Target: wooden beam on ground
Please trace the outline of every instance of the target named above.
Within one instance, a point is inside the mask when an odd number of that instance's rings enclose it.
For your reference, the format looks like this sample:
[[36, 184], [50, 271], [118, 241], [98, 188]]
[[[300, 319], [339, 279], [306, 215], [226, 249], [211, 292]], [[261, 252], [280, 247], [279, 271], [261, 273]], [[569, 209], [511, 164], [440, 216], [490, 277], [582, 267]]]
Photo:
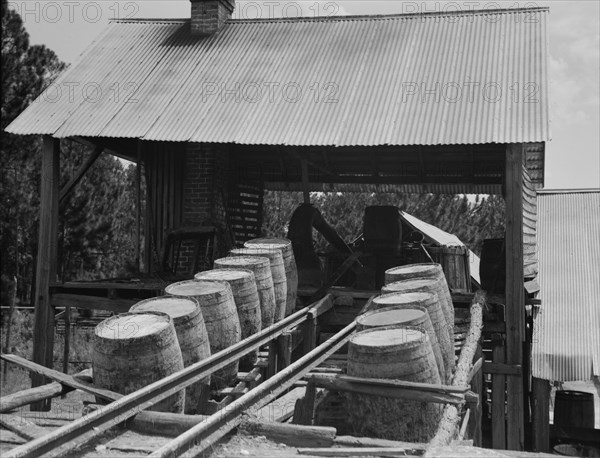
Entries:
[[550, 421], [549, 417], [550, 403], [550, 384], [548, 380], [541, 379], [534, 377], [532, 379], [532, 431], [533, 441], [532, 439], [533, 450], [537, 452], [550, 452]]
[[[506, 208], [506, 288], [505, 292], [506, 300], [506, 362], [510, 365], [523, 365], [523, 344], [525, 333], [525, 315], [523, 245], [523, 143], [507, 145], [505, 166]], [[523, 383], [520, 376], [513, 375], [507, 377], [507, 448], [514, 450], [524, 450], [524, 418]]]
[[8, 430], [29, 441], [45, 435], [47, 430], [19, 416], [3, 414], [4, 415], [0, 415], [0, 426]]
[[365, 456], [388, 457], [417, 456], [422, 456], [422, 450], [419, 450], [414, 453], [411, 453], [413, 449], [401, 447], [399, 448], [380, 448], [358, 447], [350, 447], [344, 448], [339, 447], [335, 448], [300, 448], [297, 450], [300, 455], [304, 455], [330, 457], [344, 457]]
[[[57, 281], [57, 258], [60, 164], [60, 140], [49, 136], [43, 136], [40, 202], [39, 230], [35, 293], [34, 300], [35, 311], [33, 349], [33, 361], [47, 367], [52, 367], [53, 363], [54, 331], [54, 319], [50, 302], [50, 283]], [[45, 400], [32, 404], [31, 409], [35, 411], [50, 411], [50, 400]], [[32, 378], [32, 387], [37, 387], [48, 383], [45, 377], [35, 374]]]
[[268, 439], [277, 443], [282, 443], [291, 447], [330, 447], [334, 444], [334, 440], [337, 432], [335, 428], [331, 427], [298, 425], [270, 422], [243, 421], [239, 429], [242, 432], [249, 435], [264, 436]]
[[417, 443], [397, 441], [366, 437], [344, 436], [337, 436], [334, 441], [335, 445], [343, 447], [357, 447], [380, 448], [390, 448], [394, 447], [411, 449], [416, 452], [420, 451], [422, 455], [428, 445], [424, 443]]
[[59, 202], [62, 202], [66, 197], [75, 187], [81, 180], [85, 174], [94, 163], [101, 154], [105, 148], [97, 146], [84, 162], [74, 175], [69, 181], [60, 191]]

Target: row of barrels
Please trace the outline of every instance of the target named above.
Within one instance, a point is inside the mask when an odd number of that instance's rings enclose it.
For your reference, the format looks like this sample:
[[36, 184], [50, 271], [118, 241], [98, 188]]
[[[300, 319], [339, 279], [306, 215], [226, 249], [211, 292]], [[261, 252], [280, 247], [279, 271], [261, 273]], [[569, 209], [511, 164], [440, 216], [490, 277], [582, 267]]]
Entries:
[[[366, 378], [389, 379], [435, 384], [451, 383], [455, 365], [453, 338], [454, 310], [441, 265], [432, 263], [395, 267], [386, 271], [382, 294], [374, 298], [366, 312], [357, 317], [357, 331], [349, 341], [347, 375]], [[433, 437], [441, 418], [443, 405], [406, 399], [391, 399], [374, 395], [353, 393], [346, 396], [349, 421], [356, 434], [374, 437], [415, 442], [427, 442]]]
[[[292, 314], [295, 308], [297, 289], [297, 271], [291, 243], [288, 239], [255, 239], [247, 242], [244, 248], [233, 249], [227, 257], [215, 260], [213, 270], [198, 272], [193, 279], [174, 283], [165, 288], [166, 295], [141, 301], [132, 306], [128, 313], [116, 315], [100, 323], [95, 330], [92, 351], [93, 383], [122, 394], [128, 394], [227, 348]], [[220, 389], [229, 385], [236, 379], [239, 368], [250, 369], [257, 360], [257, 351], [221, 369], [155, 405], [152, 410], [194, 414], [202, 413], [202, 407], [209, 398], [211, 389]]]

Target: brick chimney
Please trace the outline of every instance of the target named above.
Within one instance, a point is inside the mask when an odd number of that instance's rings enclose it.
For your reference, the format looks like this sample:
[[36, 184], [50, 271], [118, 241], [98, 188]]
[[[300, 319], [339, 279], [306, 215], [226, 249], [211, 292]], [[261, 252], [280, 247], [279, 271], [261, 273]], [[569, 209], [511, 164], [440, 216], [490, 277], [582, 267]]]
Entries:
[[211, 35], [218, 31], [231, 16], [235, 6], [235, 0], [191, 0], [191, 34], [194, 36], [206, 36]]

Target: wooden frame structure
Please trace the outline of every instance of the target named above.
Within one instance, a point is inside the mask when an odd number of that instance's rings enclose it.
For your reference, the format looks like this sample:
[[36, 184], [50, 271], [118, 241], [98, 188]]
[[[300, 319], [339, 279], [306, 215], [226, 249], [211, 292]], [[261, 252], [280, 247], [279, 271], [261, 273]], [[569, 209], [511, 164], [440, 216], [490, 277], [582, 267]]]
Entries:
[[[304, 150], [279, 148], [275, 151], [254, 150], [254, 156], [247, 148], [230, 145], [225, 150], [229, 158], [228, 176], [238, 177], [240, 169], [248, 167], [250, 163], [262, 164], [253, 171], [264, 174], [268, 180], [277, 175], [288, 180], [291, 188], [304, 177], [305, 186], [325, 182], [370, 183], [396, 185], [407, 183], [428, 186], [449, 186], [466, 192], [478, 185], [485, 185], [499, 190], [504, 182], [506, 205], [506, 280], [504, 326], [505, 346], [499, 341], [493, 352], [493, 369], [488, 363], [484, 364], [484, 372], [492, 375], [492, 422], [494, 447], [523, 450], [524, 445], [525, 417], [528, 380], [524, 379], [523, 364], [528, 351], [525, 332], [525, 296], [523, 286], [523, 171], [527, 161], [525, 144], [484, 145], [492, 154], [486, 157], [483, 166], [479, 164], [470, 146], [466, 154], [456, 154], [457, 147], [442, 147], [397, 148], [393, 158], [385, 150], [381, 157], [392, 161], [396, 171], [412, 170], [412, 178], [401, 174], [386, 176], [377, 171], [390, 165], [381, 164], [370, 167], [373, 172], [365, 175], [355, 172], [369, 162], [377, 162], [377, 154], [367, 156], [361, 165], [354, 151], [345, 171], [339, 161], [334, 172], [332, 156], [339, 157], [339, 153], [321, 148]], [[42, 201], [40, 213], [40, 240], [36, 282], [35, 313], [34, 361], [48, 367], [52, 365], [54, 322], [53, 306], [61, 302], [52, 299], [50, 292], [56, 277], [56, 247], [58, 219], [59, 140], [46, 136], [44, 140], [42, 178]], [[158, 192], [152, 187], [164, 182], [176, 183], [181, 164], [165, 167], [162, 161], [143, 161], [154, 145], [138, 142], [104, 139], [97, 145], [128, 159], [141, 158], [146, 167], [153, 167], [145, 172], [162, 174], [165, 179], [147, 183], [149, 194]], [[274, 163], [282, 154], [286, 161], [295, 161], [300, 175], [292, 170], [269, 171], [269, 159]], [[154, 230], [154, 234], [164, 231], [167, 220], [175, 221], [176, 215], [172, 212]], [[115, 300], [115, 311], [128, 306], [130, 302], [124, 297]], [[444, 164], [451, 166], [446, 178], [430, 171], [444, 169]], [[175, 195], [164, 195], [164, 207], [174, 204]], [[35, 376], [31, 385], [38, 386], [46, 382], [44, 377]], [[77, 301], [69, 301], [63, 289], [58, 296], [73, 307]], [[469, 172], [457, 176], [451, 172], [458, 167]], [[160, 285], [148, 286], [148, 291], [160, 290]], [[433, 166], [436, 160], [445, 157], [446, 161]], [[41, 403], [34, 408], [44, 409], [49, 407]], [[244, 156], [246, 161], [231, 160], [232, 155], [235, 159]], [[482, 176], [477, 178], [475, 171], [479, 169]], [[322, 157], [322, 162], [315, 161], [314, 157]], [[151, 252], [147, 241], [146, 254]], [[506, 402], [506, 417], [502, 410]]]

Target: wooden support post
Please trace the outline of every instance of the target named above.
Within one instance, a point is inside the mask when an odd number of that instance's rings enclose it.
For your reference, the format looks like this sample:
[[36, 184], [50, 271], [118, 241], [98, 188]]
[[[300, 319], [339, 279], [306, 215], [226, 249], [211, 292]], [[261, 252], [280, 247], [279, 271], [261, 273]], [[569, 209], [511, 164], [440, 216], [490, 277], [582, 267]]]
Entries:
[[142, 141], [138, 139], [137, 144], [137, 153], [136, 176], [136, 228], [135, 251], [135, 265], [138, 272], [141, 272], [140, 256], [141, 250], [141, 190], [142, 150]]
[[70, 193], [81, 180], [85, 174], [89, 169], [95, 162], [101, 154], [104, 148], [99, 146], [98, 145], [82, 165], [76, 172], [70, 180], [60, 191], [59, 202], [62, 202], [66, 196]]
[[64, 313], [64, 335], [63, 358], [63, 373], [68, 374], [68, 369], [70, 353], [70, 344], [71, 322], [71, 306], [66, 306]]
[[[525, 313], [523, 249], [523, 144], [509, 144], [506, 153], [505, 173], [506, 193], [506, 310], [506, 362], [510, 365], [523, 365], [523, 345], [525, 330]], [[507, 380], [507, 449], [518, 450], [524, 450], [524, 419], [523, 382], [521, 376], [510, 375]]]
[[278, 355], [279, 351], [279, 346], [276, 338], [269, 343], [268, 364], [266, 372], [266, 379], [273, 377], [277, 372]]
[[310, 202], [309, 182], [308, 169], [308, 164], [305, 159], [301, 159], [302, 186], [303, 192], [303, 199], [305, 204], [309, 204]]
[[[493, 449], [506, 449], [506, 427], [505, 404], [506, 376], [502, 373], [496, 373], [492, 375], [492, 442]], [[493, 335], [492, 340], [494, 345], [492, 353], [492, 359], [495, 364], [503, 364], [505, 360], [505, 351], [503, 335]]]
[[309, 316], [306, 321], [304, 325], [303, 336], [303, 353], [305, 354], [311, 351], [316, 347], [317, 331], [317, 318]]
[[533, 451], [538, 452], [550, 452], [550, 443], [549, 439], [550, 435], [549, 406], [550, 408], [550, 383], [546, 380], [533, 377], [532, 382], [532, 411], [533, 416], [532, 421]]
[[277, 340], [278, 349], [277, 362], [278, 371], [283, 369], [291, 364], [292, 348], [292, 336], [291, 332], [287, 331], [280, 336]]
[[[50, 283], [57, 280], [57, 247], [58, 227], [59, 183], [60, 140], [44, 135], [43, 142], [41, 180], [39, 231], [35, 294], [34, 300], [35, 312], [33, 347], [33, 361], [47, 367], [52, 367], [53, 363], [54, 329], [54, 320], [50, 297]], [[48, 411], [50, 407], [50, 400], [45, 400], [31, 405], [31, 411]], [[37, 374], [32, 374], [32, 387], [40, 386], [47, 383], [46, 378]]]

